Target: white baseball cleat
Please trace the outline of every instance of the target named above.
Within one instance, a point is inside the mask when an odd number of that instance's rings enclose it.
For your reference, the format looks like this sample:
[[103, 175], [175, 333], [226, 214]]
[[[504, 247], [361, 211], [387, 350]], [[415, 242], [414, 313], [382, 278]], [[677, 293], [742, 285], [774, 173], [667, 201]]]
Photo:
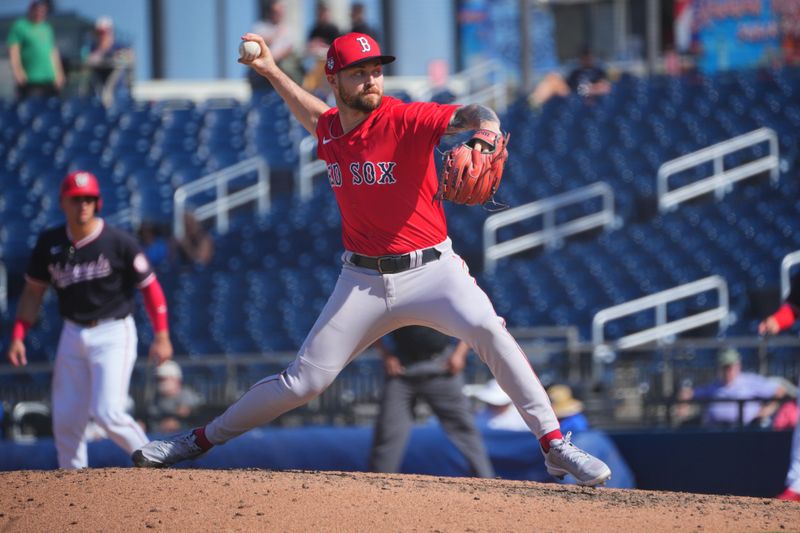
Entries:
[[562, 480], [566, 474], [571, 474], [576, 480], [578, 485], [587, 486], [594, 486], [605, 483], [611, 476], [611, 470], [604, 462], [577, 447], [571, 443], [571, 432], [568, 432], [564, 439], [553, 440], [550, 444], [550, 451], [545, 453], [545, 465], [549, 474]]
[[132, 454], [131, 458], [135, 466], [140, 467], [160, 468], [167, 467], [182, 461], [198, 458], [206, 452], [198, 443], [195, 429], [186, 433], [180, 434], [166, 440], [154, 440]]

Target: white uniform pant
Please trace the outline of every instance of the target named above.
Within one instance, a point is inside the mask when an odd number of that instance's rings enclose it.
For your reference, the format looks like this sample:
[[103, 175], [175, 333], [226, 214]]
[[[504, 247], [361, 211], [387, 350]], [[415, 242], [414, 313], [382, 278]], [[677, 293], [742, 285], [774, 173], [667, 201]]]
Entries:
[[126, 319], [106, 321], [90, 328], [65, 320], [58, 346], [54, 368], [52, 400], [53, 428], [59, 467], [67, 469], [88, 467], [87, 447], [85, 433], [90, 417], [104, 430], [112, 440], [129, 454], [147, 444], [148, 439], [142, 429], [125, 410], [127, 401], [130, 381], [137, 353], [137, 336], [134, 320], [129, 315]]
[[[786, 480], [786, 486], [795, 492], [800, 493], [800, 420], [796, 425], [794, 431], [791, 445], [790, 462]], [[798, 395], [797, 403], [798, 407], [798, 411], [800, 411], [800, 395]]]
[[351, 252], [343, 254], [344, 265], [333, 292], [294, 360], [282, 373], [264, 378], [206, 427], [206, 436], [213, 444], [221, 444], [253, 428], [266, 424], [285, 412], [306, 403], [324, 391], [347, 364], [382, 336], [400, 327], [411, 325], [427, 326], [467, 342], [488, 366], [502, 388], [510, 397], [537, 438], [560, 427], [547, 395], [523, 352], [505, 327], [504, 321], [496, 313], [487, 296], [476, 284], [463, 260], [453, 252], [449, 238], [436, 248], [442, 253], [440, 259], [400, 273], [383, 275], [373, 270], [355, 267], [348, 262]]

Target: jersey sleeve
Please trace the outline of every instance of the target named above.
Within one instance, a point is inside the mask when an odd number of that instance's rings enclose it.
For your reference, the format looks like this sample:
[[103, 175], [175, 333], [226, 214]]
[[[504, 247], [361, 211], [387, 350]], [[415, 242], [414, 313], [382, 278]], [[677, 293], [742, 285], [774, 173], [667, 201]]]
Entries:
[[409, 133], [416, 139], [423, 140], [434, 146], [438, 143], [445, 132], [454, 113], [459, 105], [447, 105], [430, 102], [415, 102], [400, 106], [399, 127], [398, 135], [402, 137], [404, 133]]
[[151, 265], [139, 245], [132, 237], [125, 233], [119, 232], [121, 243], [121, 255], [127, 269], [132, 277], [137, 288], [143, 288], [153, 282], [156, 278]]
[[16, 44], [19, 44], [21, 40], [20, 31], [20, 20], [14, 22], [11, 27], [8, 34], [6, 43], [9, 47]]
[[40, 235], [32, 252], [25, 275], [26, 280], [30, 282], [46, 285], [50, 283], [51, 277], [48, 267], [49, 259], [49, 254], [47, 241]]
[[317, 122], [315, 133], [317, 141], [317, 157], [321, 160], [325, 161], [325, 151], [324, 144], [322, 141], [327, 134], [331, 118], [337, 112], [337, 108], [328, 108], [319, 118]]

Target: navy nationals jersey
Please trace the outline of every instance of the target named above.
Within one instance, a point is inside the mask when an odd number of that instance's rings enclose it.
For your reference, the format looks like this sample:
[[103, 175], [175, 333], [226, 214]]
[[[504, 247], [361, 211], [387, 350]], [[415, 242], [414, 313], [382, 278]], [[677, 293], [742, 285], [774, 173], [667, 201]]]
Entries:
[[128, 234], [118, 229], [108, 226], [101, 219], [98, 227], [93, 233], [75, 243], [70, 239], [65, 225], [45, 231], [41, 234], [33, 251], [26, 274], [27, 282], [52, 285], [57, 293], [60, 313], [64, 318], [80, 323], [86, 323], [101, 319], [125, 317], [133, 312], [135, 289], [149, 285], [155, 278], [150, 265], [136, 241]]

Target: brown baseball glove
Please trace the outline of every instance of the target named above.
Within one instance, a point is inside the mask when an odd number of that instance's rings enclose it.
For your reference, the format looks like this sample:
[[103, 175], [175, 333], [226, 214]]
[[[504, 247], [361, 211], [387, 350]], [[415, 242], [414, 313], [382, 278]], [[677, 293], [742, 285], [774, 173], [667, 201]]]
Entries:
[[[499, 186], [508, 152], [506, 147], [510, 134], [503, 135], [487, 130], [478, 130], [468, 142], [459, 145], [444, 153], [443, 167], [437, 199], [451, 201], [458, 204], [481, 205], [492, 199]], [[483, 151], [472, 149], [477, 140], [484, 146], [489, 146], [489, 150]]]

